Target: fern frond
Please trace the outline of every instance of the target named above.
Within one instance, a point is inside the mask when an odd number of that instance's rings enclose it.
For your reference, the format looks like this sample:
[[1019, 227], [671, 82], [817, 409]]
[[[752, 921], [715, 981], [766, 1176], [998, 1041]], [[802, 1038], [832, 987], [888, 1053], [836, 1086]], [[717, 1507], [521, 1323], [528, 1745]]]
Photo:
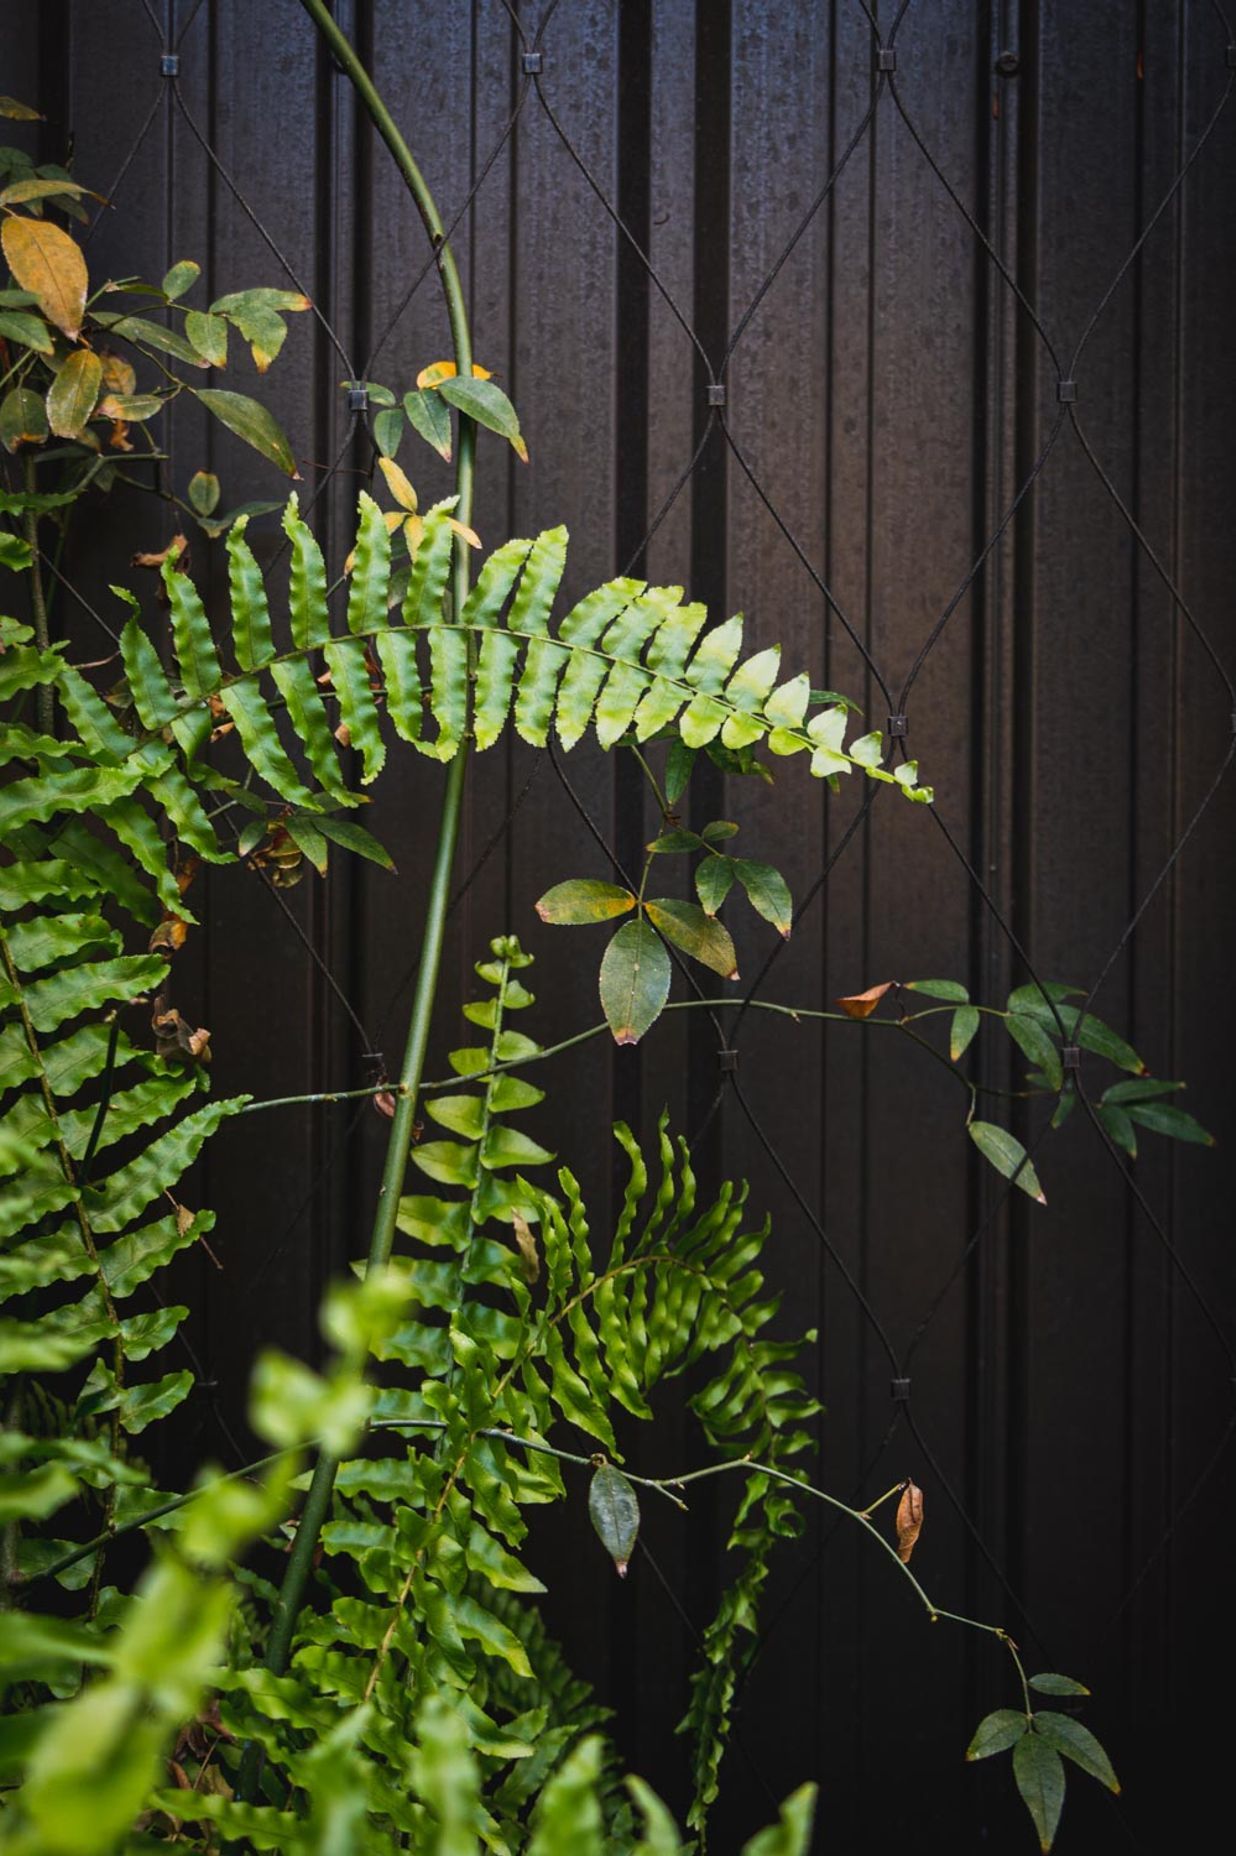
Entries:
[[[169, 557], [162, 569], [171, 614], [172, 670], [166, 671], [136, 615], [123, 628], [122, 654], [136, 712], [149, 743], [175, 737], [192, 775], [214, 711], [229, 715], [250, 765], [277, 798], [302, 809], [337, 805], [348, 798], [339, 742], [359, 752], [364, 784], [375, 779], [385, 760], [384, 713], [400, 737], [433, 759], [451, 760], [469, 736], [481, 750], [496, 744], [509, 725], [532, 746], [546, 747], [552, 733], [569, 749], [591, 729], [602, 748], [674, 732], [688, 747], [746, 748], [761, 742], [777, 757], [805, 753], [817, 778], [859, 771], [930, 802], [913, 762], [885, 770], [879, 733], [845, 744], [847, 710], [840, 703], [808, 715], [812, 691], [805, 672], [782, 681], [779, 646], [767, 647], [744, 659], [741, 615], [708, 630], [703, 606], [683, 603], [682, 591], [619, 578], [587, 595], [555, 625], [550, 616], [566, 563], [567, 531], [557, 528], [504, 544], [487, 559], [460, 613], [450, 613], [447, 591], [453, 540], [450, 500], [426, 512], [400, 610], [390, 609], [390, 535], [378, 505], [362, 493], [343, 635], [332, 629], [323, 559], [292, 498], [283, 519], [292, 547], [288, 602], [291, 649], [277, 649], [267, 590], [239, 520], [229, 533], [231, 665], [226, 667], [196, 589]], [[320, 651], [330, 686], [325, 696], [306, 661]], [[300, 772], [290, 756], [294, 744], [306, 764]]]

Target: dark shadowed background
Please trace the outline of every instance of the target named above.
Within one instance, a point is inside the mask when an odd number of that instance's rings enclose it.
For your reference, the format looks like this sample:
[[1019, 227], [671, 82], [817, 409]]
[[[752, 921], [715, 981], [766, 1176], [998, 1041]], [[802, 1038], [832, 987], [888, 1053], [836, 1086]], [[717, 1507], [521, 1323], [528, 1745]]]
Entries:
[[[726, 814], [810, 903], [758, 996], [815, 1007], [882, 980], [953, 976], [994, 1004], [1027, 976], [1011, 934], [1044, 978], [1103, 984], [1094, 1002], [1220, 1138], [1216, 1153], [1145, 1137], [1134, 1191], [1082, 1112], [1037, 1151], [1048, 1208], [1006, 1191], [965, 1139], [963, 1090], [900, 1037], [745, 1013], [725, 1073], [705, 1015], [674, 1014], [634, 1053], [595, 1038], [553, 1062], [537, 1127], [585, 1177], [604, 1233], [615, 1115], [649, 1127], [666, 1104], [706, 1174], [744, 1173], [776, 1230], [769, 1256], [788, 1331], [818, 1328], [808, 1374], [822, 1401], [818, 1479], [850, 1501], [912, 1473], [927, 1495], [917, 1572], [942, 1605], [1007, 1624], [1033, 1667], [1066, 1670], [1096, 1691], [1087, 1715], [1126, 1782], [1120, 1802], [1075, 1776], [1059, 1849], [1149, 1850], [1226, 1806], [1233, 1404], [1230, 1095], [1233, 786], [1223, 783], [1127, 943], [1121, 940], [1230, 752], [1233, 698], [1192, 621], [1232, 658], [1236, 109], [1229, 25], [1203, 0], [828, 0], [337, 0], [443, 209], [470, 293], [477, 351], [519, 406], [532, 463], [482, 433], [477, 525], [486, 545], [562, 521], [572, 530], [568, 596], [629, 567], [748, 617], [748, 639], [859, 701], [874, 728], [902, 709], [937, 812], [903, 804], [852, 779], [837, 799], [788, 762], [775, 783], [702, 781], [698, 819]], [[197, 301], [258, 282], [290, 287], [272, 240], [324, 319], [301, 316], [260, 391], [286, 426], [337, 560], [372, 456], [339, 382], [361, 376], [402, 391], [450, 346], [439, 295], [422, 230], [388, 158], [293, 0], [9, 0], [0, 21], [4, 89], [45, 111], [39, 151], [111, 197], [88, 253], [95, 278], [203, 262]], [[716, 1827], [725, 1854], [802, 1778], [821, 1783], [821, 1851], [1033, 1847], [1007, 1773], [961, 1763], [978, 1716], [1015, 1700], [999, 1646], [927, 1619], [872, 1545], [817, 1511], [772, 1578]], [[216, 1087], [276, 1096], [368, 1081], [367, 1050], [398, 1064], [442, 778], [433, 764], [396, 753], [367, 820], [394, 852], [400, 876], [345, 864], [285, 895], [302, 940], [254, 876], [212, 875], [204, 927], [178, 959], [175, 1004], [214, 1035]], [[312, 1354], [321, 1285], [364, 1249], [385, 1122], [356, 1104], [255, 1115], [219, 1135], [200, 1196], [219, 1211], [215, 1252], [184, 1271], [205, 1378], [167, 1475], [243, 1450], [246, 1366], [263, 1341]], [[543, 1043], [595, 1023], [601, 935], [542, 928], [531, 903], [555, 879], [611, 873], [578, 808], [629, 864], [656, 826], [633, 769], [585, 744], [557, 772], [510, 736], [475, 766], [432, 1075], [441, 1075], [489, 936], [510, 928], [533, 950]], [[623, 1755], [682, 1809], [686, 1676], [719, 1588], [730, 1496], [716, 1489], [647, 1517], [650, 1548], [620, 1586], [577, 1504], [537, 1525], [550, 1621], [618, 1715]], [[183, 400], [162, 422], [165, 485], [216, 469], [225, 504], [283, 494], [277, 475]], [[84, 519], [67, 571], [98, 606], [136, 548], [164, 546], [176, 519], [154, 498], [98, 503]], [[674, 1411], [630, 1445], [634, 1466], [658, 1474], [702, 1460], [699, 1438]], [[427, 503], [448, 490], [447, 470], [409, 433], [399, 456]], [[734, 911], [746, 981], [774, 950], [774, 931]], [[992, 1084], [1019, 1087], [1006, 1039], [984, 1033], [974, 1060]], [[85, 657], [107, 643], [70, 607], [61, 611]], [[225, 385], [256, 390], [237, 345]], [[270, 559], [279, 535], [270, 517], [250, 532]], [[1026, 1139], [1042, 1124], [1006, 1104]]]

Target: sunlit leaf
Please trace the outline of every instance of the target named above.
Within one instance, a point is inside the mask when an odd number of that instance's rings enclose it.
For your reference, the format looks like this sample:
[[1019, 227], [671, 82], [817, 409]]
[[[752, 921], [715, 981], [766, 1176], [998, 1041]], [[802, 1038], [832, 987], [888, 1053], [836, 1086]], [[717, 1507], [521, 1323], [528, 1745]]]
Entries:
[[18, 284], [33, 294], [47, 318], [74, 342], [80, 334], [88, 285], [87, 267], [79, 245], [68, 234], [48, 221], [10, 215], [5, 218], [0, 233], [4, 255]]
[[[428, 365], [419, 372], [416, 379], [416, 386], [418, 390], [432, 389], [440, 386], [443, 381], [456, 378], [458, 370], [454, 360], [443, 360]], [[472, 373], [474, 378], [488, 381], [492, 376], [490, 371], [473, 362]]]
[[663, 935], [691, 957], [730, 981], [739, 978], [733, 940], [724, 925], [697, 905], [670, 898], [661, 898], [644, 904], [648, 918]]
[[543, 921], [556, 925], [580, 925], [608, 920], [630, 911], [635, 905], [636, 898], [629, 890], [603, 881], [577, 878], [557, 884], [544, 894], [535, 905], [537, 913]]
[[775, 927], [785, 939], [791, 934], [793, 906], [790, 890], [781, 874], [773, 867], [746, 859], [734, 858], [732, 862], [733, 871], [756, 912]]
[[58, 372], [47, 394], [48, 419], [52, 432], [61, 437], [76, 438], [80, 436], [97, 403], [102, 382], [102, 365], [97, 355], [86, 349], [80, 349], [69, 355]]

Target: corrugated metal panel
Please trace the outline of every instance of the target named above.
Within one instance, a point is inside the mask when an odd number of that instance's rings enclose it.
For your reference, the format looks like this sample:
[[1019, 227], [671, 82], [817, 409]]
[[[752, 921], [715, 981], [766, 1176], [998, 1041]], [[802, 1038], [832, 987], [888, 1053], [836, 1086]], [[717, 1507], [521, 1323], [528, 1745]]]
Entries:
[[[1034, 489], [1011, 511], [1058, 419], [1055, 369], [1026, 304], [1067, 359], [1231, 83], [1218, 9], [982, 0], [874, 8], [828, 0], [580, 0], [514, 9], [545, 70], [528, 90], [503, 0], [338, 0], [441, 201], [472, 297], [478, 353], [512, 386], [533, 453], [530, 469], [486, 447], [476, 517], [485, 542], [561, 520], [573, 530], [569, 592], [635, 564], [730, 611], [882, 722], [935, 623], [950, 616], [909, 697], [910, 743], [939, 791], [938, 817], [880, 800], [846, 843], [863, 792], [827, 801], [789, 768], [773, 793], [716, 779], [707, 795], [807, 893], [835, 853], [841, 858], [762, 984], [765, 997], [813, 1005], [885, 978], [953, 974], [993, 1001], [1023, 974], [1001, 917], [1047, 976], [1094, 980], [1191, 818], [1230, 742], [1229, 702], [1164, 576], [1230, 654], [1236, 380], [1230, 334], [1235, 117], [1227, 113], [1110, 297], [1076, 365], [1084, 435], [1158, 557], [1159, 573], [1065, 422]], [[1230, 1364], [1164, 1246], [1079, 1114], [1047, 1155], [1049, 1210], [1002, 1204], [963, 1137], [957, 1085], [889, 1038], [747, 1014], [738, 1082], [702, 1135], [704, 1164], [745, 1172], [774, 1219], [787, 1326], [820, 1328], [821, 1479], [849, 1499], [911, 1471], [929, 1492], [922, 1577], [951, 1608], [1006, 1620], [1036, 1662], [1083, 1672], [1098, 1690], [1093, 1719], [1129, 1777], [1129, 1811], [1072, 1788], [1063, 1847], [1147, 1848], [1186, 1785], [1199, 1804], [1207, 1784], [1198, 1754], [1165, 1779], [1209, 1693], [1232, 1503], [1225, 1464], [1177, 1520], [1231, 1423]], [[98, 270], [154, 272], [184, 254], [203, 258], [211, 291], [281, 278], [273, 238], [330, 325], [298, 326], [262, 390], [290, 432], [335, 543], [370, 460], [348, 434], [339, 383], [352, 369], [403, 390], [449, 343], [431, 274], [400, 308], [427, 255], [414, 212], [295, 1], [13, 0], [0, 23], [9, 90], [41, 101], [49, 155], [72, 134], [80, 175], [116, 192], [91, 251]], [[726, 1789], [726, 1849], [802, 1776], [823, 1784], [821, 1847], [877, 1851], [938, 1834], [958, 1848], [1016, 1835], [1003, 1779], [958, 1764], [974, 1719], [1004, 1698], [996, 1652], [922, 1619], [854, 1536], [817, 1515], [774, 1575]], [[261, 887], [225, 872], [178, 976], [186, 1008], [213, 1028], [219, 1083], [273, 1095], [364, 1079], [369, 1050], [399, 1051], [437, 804], [433, 770], [398, 760], [372, 807], [402, 878], [346, 868], [287, 897], [299, 938]], [[320, 1285], [361, 1249], [384, 1127], [340, 1108], [239, 1124], [209, 1166], [222, 1270], [197, 1270], [195, 1341], [214, 1386], [180, 1440], [186, 1461], [242, 1427], [246, 1365], [260, 1341], [312, 1351]], [[616, 1704], [630, 1761], [677, 1802], [689, 1638], [717, 1592], [724, 1500], [710, 1489], [687, 1522], [648, 1517], [656, 1560], [619, 1590], [565, 1515], [543, 1528], [555, 1625]], [[549, 881], [606, 867], [555, 771], [511, 741], [475, 770], [437, 1050], [444, 1054], [486, 938], [510, 926], [539, 954], [545, 1042], [595, 1020], [595, 946], [541, 929], [529, 905]], [[1198, 1114], [1230, 1139], [1231, 788], [1224, 788], [1108, 974], [1097, 1008], [1128, 1029], [1156, 1072], [1189, 1077]], [[668, 1021], [638, 1054], [587, 1043], [555, 1066], [558, 1143], [605, 1207], [612, 1116], [701, 1128], [719, 1085], [711, 1027]], [[1232, 1253], [1218, 1157], [1159, 1149], [1138, 1160], [1138, 1181], [1208, 1305], [1230, 1310]], [[166, 484], [218, 468], [228, 503], [277, 492], [249, 454], [182, 404], [168, 422]], [[567, 769], [577, 799], [627, 862], [655, 826], [628, 768], [582, 751]], [[92, 514], [69, 566], [94, 598], [170, 526], [153, 500], [145, 517]], [[674, 1412], [635, 1456], [664, 1469], [700, 1448]], [[873, 13], [897, 44], [895, 93], [872, 72]], [[727, 441], [703, 391], [741, 327], [725, 376]], [[179, 100], [158, 101], [163, 38], [180, 48]], [[414, 466], [426, 500], [446, 492], [449, 476], [424, 452]], [[743, 975], [760, 970], [772, 937], [742, 929]], [[909, 1410], [889, 1402], [890, 1354], [914, 1384]], [[984, 1065], [1006, 1087], [1017, 1075], [985, 1033]]]

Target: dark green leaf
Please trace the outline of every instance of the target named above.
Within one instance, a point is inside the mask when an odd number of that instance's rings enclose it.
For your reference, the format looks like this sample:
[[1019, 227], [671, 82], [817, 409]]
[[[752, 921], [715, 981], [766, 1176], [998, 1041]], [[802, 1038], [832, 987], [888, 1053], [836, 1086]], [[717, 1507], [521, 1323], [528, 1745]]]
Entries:
[[314, 822], [319, 832], [342, 847], [375, 863], [388, 870], [394, 870], [395, 866], [390, 855], [377, 839], [365, 829], [350, 820], [315, 814]]
[[1132, 1158], [1136, 1158], [1137, 1150], [1136, 1132], [1128, 1115], [1119, 1106], [1100, 1103], [1096, 1109], [1098, 1120], [1112, 1142]]
[[543, 921], [556, 925], [580, 925], [608, 920], [627, 912], [635, 906], [636, 897], [628, 890], [606, 882], [588, 879], [575, 879], [557, 884], [544, 894], [535, 905], [537, 913]]
[[10, 343], [14, 342], [41, 354], [47, 355], [54, 352], [54, 342], [45, 322], [38, 315], [18, 310], [0, 310], [0, 336]]
[[1041, 1711], [1034, 1716], [1034, 1731], [1059, 1753], [1070, 1759], [1114, 1794], [1120, 1792], [1120, 1786], [1110, 1761], [1100, 1742], [1089, 1730], [1071, 1716], [1053, 1711]]
[[438, 394], [461, 412], [509, 441], [522, 461], [528, 462], [527, 447], [522, 437], [518, 417], [514, 408], [504, 392], [491, 381], [472, 378], [455, 377], [444, 380], [436, 389]]
[[756, 912], [775, 927], [785, 939], [791, 934], [793, 906], [791, 894], [785, 880], [775, 868], [758, 862], [737, 858], [732, 860], [733, 871]]
[[975, 1761], [1000, 1753], [1015, 1745], [1029, 1729], [1029, 1719], [1023, 1711], [1001, 1708], [986, 1716], [978, 1726], [965, 1756], [968, 1761]]
[[950, 1023], [950, 1059], [955, 1062], [961, 1058], [978, 1032], [981, 1020], [979, 1010], [972, 1005], [963, 1005], [953, 1013]]
[[1128, 1105], [1127, 1113], [1132, 1120], [1152, 1131], [1175, 1139], [1210, 1146], [1214, 1146], [1214, 1138], [1194, 1117], [1173, 1105], [1159, 1102], [1142, 1102]]
[[411, 391], [404, 396], [403, 404], [406, 415], [413, 428], [449, 463], [451, 458], [451, 424], [449, 412], [438, 391], [418, 390]]
[[404, 427], [404, 419], [402, 413], [397, 409], [383, 409], [374, 416], [372, 429], [375, 442], [382, 455], [389, 458], [394, 458], [398, 451]]
[[600, 970], [600, 996], [604, 1014], [617, 1044], [637, 1043], [659, 1016], [668, 996], [671, 978], [671, 963], [663, 942], [652, 927], [642, 919], [623, 924], [609, 943]]
[[912, 990], [942, 1001], [964, 1004], [969, 1002], [968, 990], [958, 982], [950, 980], [940, 980], [931, 979], [905, 983], [907, 990]]
[[45, 403], [41, 396], [26, 388], [13, 388], [0, 404], [0, 441], [9, 453], [14, 453], [21, 443], [40, 444], [46, 440], [49, 428]]
[[709, 916], [715, 916], [732, 887], [736, 874], [733, 860], [718, 854], [712, 854], [701, 861], [694, 873], [695, 888], [701, 905]]
[[675, 737], [667, 752], [665, 775], [665, 799], [670, 806], [676, 805], [688, 785], [696, 758], [697, 750], [688, 747], [679, 735]]
[[608, 1462], [596, 1467], [589, 1489], [589, 1512], [595, 1531], [612, 1559], [620, 1577], [625, 1577], [639, 1531], [640, 1511], [634, 1488], [625, 1476]]
[[221, 487], [218, 477], [214, 474], [198, 470], [189, 481], [187, 492], [189, 502], [197, 515], [204, 517], [212, 516], [220, 501]]
[[1069, 1677], [1053, 1673], [1041, 1673], [1029, 1677], [1029, 1686], [1039, 1692], [1055, 1696], [1069, 1696], [1088, 1697], [1091, 1692], [1086, 1686]]
[[689, 956], [729, 980], [738, 979], [736, 955], [732, 939], [723, 924], [696, 905], [667, 897], [644, 903], [646, 914], [658, 930]]
[[206, 365], [202, 355], [192, 343], [177, 332], [147, 319], [95, 311], [94, 316], [97, 321], [114, 335], [127, 340], [139, 347], [151, 348], [170, 355], [193, 367], [200, 368]]
[[705, 841], [697, 834], [683, 829], [673, 829], [659, 836], [649, 843], [646, 848], [651, 854], [674, 854], [690, 852], [700, 849]]
[[1051, 1849], [1062, 1810], [1065, 1793], [1065, 1771], [1059, 1755], [1043, 1736], [1031, 1731], [1018, 1740], [1013, 1753], [1013, 1766], [1016, 1783], [1037, 1831], [1041, 1850], [1045, 1853]]
[[268, 410], [258, 402], [244, 395], [219, 389], [194, 389], [197, 397], [225, 426], [292, 478], [300, 477], [288, 440]]
[[1012, 1180], [1037, 1203], [1047, 1204], [1033, 1165], [1027, 1157], [1025, 1147], [1010, 1133], [1001, 1127], [980, 1121], [974, 1121], [969, 1124], [970, 1137], [983, 1155], [1001, 1175]]
[[739, 828], [736, 823], [726, 820], [717, 820], [707, 824], [702, 828], [701, 835], [706, 842], [713, 844], [723, 841], [737, 835]]
[[1013, 1012], [1003, 1020], [1009, 1035], [1033, 1065], [1042, 1071], [1052, 1089], [1057, 1090], [1062, 1086], [1063, 1072], [1059, 1051], [1044, 1022], [1028, 1014]]
[[1183, 1090], [1186, 1085], [1182, 1082], [1165, 1080], [1147, 1077], [1143, 1079], [1135, 1079], [1110, 1085], [1104, 1092], [1102, 1099], [1105, 1103], [1118, 1103], [1126, 1106], [1132, 1102], [1143, 1102]]

